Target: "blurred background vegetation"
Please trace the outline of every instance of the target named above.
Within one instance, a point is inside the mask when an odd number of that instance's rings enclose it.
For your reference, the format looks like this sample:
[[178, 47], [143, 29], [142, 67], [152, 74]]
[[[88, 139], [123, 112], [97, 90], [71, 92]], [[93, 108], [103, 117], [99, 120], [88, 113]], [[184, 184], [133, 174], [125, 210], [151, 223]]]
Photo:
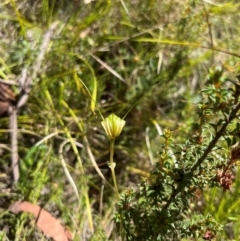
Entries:
[[[238, 24], [240, 15], [240, 1], [176, 0], [150, 0], [146, 1], [108, 0], [83, 1], [79, 0], [2, 0], [0, 4], [0, 78], [18, 80], [21, 75], [22, 69], [26, 68], [30, 77], [33, 72], [47, 32], [55, 24], [39, 73], [32, 81], [32, 86], [28, 101], [18, 116], [18, 129], [19, 151], [21, 175], [18, 184], [13, 186], [10, 158], [11, 154], [8, 118], [0, 118], [0, 174], [1, 194], [0, 199], [1, 215], [0, 223], [2, 240], [48, 240], [38, 230], [29, 231], [28, 219], [24, 217], [18, 218], [6, 210], [14, 200], [25, 200], [42, 205], [71, 229], [76, 240], [119, 240], [112, 218], [116, 209], [117, 198], [97, 173], [93, 163], [95, 161], [107, 180], [112, 184], [111, 175], [107, 163], [109, 159], [109, 143], [101, 124], [102, 118], [112, 113], [125, 118], [126, 124], [120, 137], [116, 138], [115, 155], [117, 182], [121, 191], [128, 187], [135, 187], [142, 176], [147, 176], [153, 162], [157, 160], [159, 149], [159, 135], [164, 128], [172, 129], [174, 142], [178, 143], [191, 138], [197, 117], [196, 104], [201, 100], [200, 91], [209, 83], [208, 74], [211, 69], [222, 69], [227, 78], [232, 78], [239, 74], [240, 64], [239, 60], [240, 32]], [[211, 213], [225, 228], [221, 236], [223, 240], [232, 239], [239, 240], [240, 209], [238, 199], [239, 181], [236, 177], [235, 189], [230, 194], [208, 189], [193, 205], [201, 213]], [[64, 173], [67, 167], [71, 179]], [[62, 145], [67, 139], [71, 142]], [[74, 190], [73, 185], [78, 190], [78, 194]]]

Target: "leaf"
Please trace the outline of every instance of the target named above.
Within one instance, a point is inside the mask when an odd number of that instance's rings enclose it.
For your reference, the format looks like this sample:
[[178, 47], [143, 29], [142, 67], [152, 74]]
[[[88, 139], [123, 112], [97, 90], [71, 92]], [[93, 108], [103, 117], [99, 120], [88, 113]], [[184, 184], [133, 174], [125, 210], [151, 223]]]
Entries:
[[61, 225], [60, 221], [51, 215], [50, 213], [39, 206], [28, 202], [24, 202], [18, 201], [13, 204], [9, 208], [11, 212], [16, 214], [20, 212], [27, 212], [33, 214], [35, 218], [36, 218], [35, 223], [39, 229], [41, 229], [43, 233], [47, 236], [49, 236], [55, 240], [56, 241], [68, 241], [72, 240], [72, 236], [71, 232], [67, 230]]

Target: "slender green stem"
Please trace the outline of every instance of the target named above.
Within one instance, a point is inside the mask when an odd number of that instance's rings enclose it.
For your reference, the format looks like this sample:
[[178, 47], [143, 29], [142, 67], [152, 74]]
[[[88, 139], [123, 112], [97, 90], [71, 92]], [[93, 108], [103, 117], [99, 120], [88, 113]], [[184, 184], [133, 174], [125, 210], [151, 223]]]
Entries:
[[[118, 197], [119, 197], [118, 187], [117, 184], [115, 172], [115, 165], [116, 165], [113, 159], [114, 153], [114, 151], [115, 139], [110, 139], [110, 161], [109, 166], [111, 170], [113, 180], [114, 184], [115, 192], [116, 192]], [[123, 227], [122, 214], [121, 217], [121, 226], [120, 230], [121, 236], [121, 240], [124, 241], [124, 232]]]
[[114, 151], [115, 139], [110, 139], [110, 161], [109, 166], [111, 170], [113, 180], [114, 184], [114, 187], [117, 194], [119, 196], [118, 188], [116, 180], [115, 170], [113, 169], [115, 169], [115, 165], [116, 165], [114, 161], [113, 162]]

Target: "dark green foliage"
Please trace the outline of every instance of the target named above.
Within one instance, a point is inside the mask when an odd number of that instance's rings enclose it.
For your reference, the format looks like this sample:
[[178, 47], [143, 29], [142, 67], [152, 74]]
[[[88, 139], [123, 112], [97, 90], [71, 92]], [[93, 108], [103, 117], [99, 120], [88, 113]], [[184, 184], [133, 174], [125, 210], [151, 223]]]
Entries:
[[[227, 144], [224, 140], [227, 138], [233, 139], [234, 136], [229, 133], [230, 126], [236, 122], [238, 118], [240, 106], [239, 99], [239, 95], [236, 96], [238, 86], [233, 87], [232, 91], [227, 91], [228, 82], [222, 83], [216, 86], [210, 86], [202, 91], [203, 100], [199, 105], [199, 121], [196, 125], [196, 134], [182, 145], [171, 143], [171, 131], [166, 129], [162, 137], [163, 146], [157, 162], [155, 164], [148, 179], [143, 179], [139, 185], [137, 190], [130, 189], [123, 194], [119, 202], [119, 209], [116, 218], [120, 232], [124, 232], [127, 240], [152, 240], [178, 240], [181, 238], [200, 238], [213, 237], [217, 236], [222, 229], [221, 225], [216, 222], [213, 217], [208, 215], [204, 218], [201, 214], [194, 217], [190, 217], [190, 204], [197, 191], [212, 186], [221, 186], [225, 190], [230, 189], [232, 182], [232, 178], [231, 173], [236, 161], [240, 155], [233, 157], [233, 151], [231, 156], [223, 161], [218, 159], [216, 153], [220, 153]], [[234, 131], [238, 131], [238, 125], [235, 125]], [[219, 111], [220, 115], [216, 115]], [[176, 158], [173, 153], [178, 157]]]

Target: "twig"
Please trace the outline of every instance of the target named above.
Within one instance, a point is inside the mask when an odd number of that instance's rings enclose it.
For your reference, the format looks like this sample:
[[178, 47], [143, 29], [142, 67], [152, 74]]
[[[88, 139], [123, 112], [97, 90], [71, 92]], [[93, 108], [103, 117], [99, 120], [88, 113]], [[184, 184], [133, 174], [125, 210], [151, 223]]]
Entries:
[[[204, 3], [203, 1], [202, 3], [205, 15], [206, 21], [209, 31], [210, 43], [211, 49], [215, 49], [214, 48], [213, 38], [212, 27], [210, 21], [209, 13], [208, 12]], [[212, 65], [214, 61], [214, 51], [212, 50]]]
[[111, 73], [117, 78], [123, 82], [127, 85], [129, 85], [123, 77], [119, 74], [111, 67], [105, 62], [103, 61], [99, 58], [93, 54], [91, 54], [89, 55], [93, 58], [99, 63], [106, 69]]
[[52, 23], [52, 24], [49, 29], [45, 34], [43, 38], [42, 44], [41, 45], [39, 54], [37, 58], [34, 66], [33, 67], [33, 72], [31, 76], [32, 79], [34, 80], [40, 72], [42, 63], [44, 59], [45, 54], [46, 54], [49, 43], [52, 37], [53, 32], [56, 28], [59, 22], [55, 21], [57, 22]]
[[[46, 55], [48, 45], [51, 39], [53, 32], [53, 30], [57, 27], [58, 23], [59, 22], [54, 22], [50, 27], [48, 31], [45, 34], [41, 45], [39, 54], [36, 60], [35, 64], [33, 64], [33, 71], [31, 76], [29, 77], [27, 74], [27, 69], [23, 69], [22, 72], [21, 77], [19, 81], [21, 88], [18, 101], [16, 105], [16, 106], [9, 105], [8, 110], [9, 110], [10, 124], [11, 134], [12, 162], [12, 166], [13, 176], [14, 182], [18, 182], [18, 180], [20, 176], [19, 170], [18, 155], [18, 147], [17, 132], [18, 128], [17, 123], [17, 113], [22, 106], [25, 105], [28, 99], [31, 89], [32, 81], [36, 79], [38, 74], [40, 73], [42, 63], [44, 59], [45, 53]], [[14, 84], [11, 80], [7, 81], [12, 84]]]
[[16, 81], [17, 80], [13, 80], [7, 79], [9, 80], [1, 79], [0, 77], [0, 83], [1, 83], [9, 85], [20, 86]]
[[11, 141], [12, 157], [11, 155], [12, 163], [12, 169], [14, 182], [18, 182], [18, 180], [20, 176], [19, 170], [18, 155], [18, 149], [17, 132], [17, 110], [16, 108], [9, 105], [10, 117], [10, 123], [11, 137]]

